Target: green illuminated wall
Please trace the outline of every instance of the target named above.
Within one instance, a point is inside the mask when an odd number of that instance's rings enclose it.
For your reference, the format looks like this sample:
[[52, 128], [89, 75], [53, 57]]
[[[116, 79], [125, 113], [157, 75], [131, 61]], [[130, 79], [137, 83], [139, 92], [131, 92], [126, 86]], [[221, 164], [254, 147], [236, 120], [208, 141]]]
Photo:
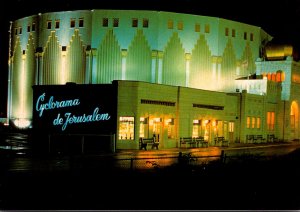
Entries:
[[[113, 80], [134, 80], [178, 86], [183, 86], [208, 90], [231, 92], [234, 88], [234, 80], [238, 77], [245, 76], [256, 72], [255, 60], [259, 57], [259, 49], [262, 41], [273, 39], [259, 27], [220, 18], [166, 12], [126, 10], [81, 10], [77, 11], [54, 12], [30, 16], [14, 21], [12, 25], [11, 42], [10, 75], [9, 118], [31, 118], [32, 102], [31, 104], [32, 93], [31, 86], [37, 84], [63, 84], [67, 82], [84, 83], [109, 83]], [[132, 25], [133, 18], [138, 21], [137, 27]], [[103, 26], [103, 19], [108, 19], [107, 26]], [[75, 27], [70, 26], [71, 20], [75, 21]], [[80, 20], [83, 20], [83, 26], [79, 25]], [[119, 25], [113, 25], [116, 19]], [[143, 24], [148, 19], [148, 25]]]

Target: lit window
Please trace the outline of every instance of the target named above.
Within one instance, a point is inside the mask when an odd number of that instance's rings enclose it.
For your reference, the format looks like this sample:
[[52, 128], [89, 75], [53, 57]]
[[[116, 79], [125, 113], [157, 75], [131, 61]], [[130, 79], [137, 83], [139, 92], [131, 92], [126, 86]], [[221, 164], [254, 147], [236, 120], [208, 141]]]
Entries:
[[28, 25], [27, 28], [27, 32], [30, 32], [30, 25]]
[[174, 120], [172, 117], [171, 119], [167, 119], [166, 122], [167, 128], [167, 132], [168, 138], [174, 138], [175, 136], [175, 131]]
[[58, 20], [56, 20], [55, 23], [55, 28], [58, 29], [59, 29], [60, 25], [60, 21]]
[[256, 120], [255, 117], [252, 117], [252, 123], [251, 121], [252, 125], [252, 128], [255, 128], [255, 124]]
[[132, 18], [132, 27], [138, 27], [138, 19], [136, 18]]
[[247, 40], [247, 32], [244, 32], [244, 40]]
[[178, 21], [177, 28], [179, 30], [183, 30], [183, 22], [181, 20], [179, 23]]
[[235, 29], [232, 29], [232, 37], [236, 37], [236, 33]]
[[251, 121], [250, 117], [247, 117], [247, 121], [246, 126], [248, 128], [250, 128], [250, 119]]
[[113, 18], [113, 27], [118, 27], [119, 25], [119, 18]]
[[22, 34], [22, 27], [19, 27], [19, 34]]
[[234, 132], [234, 122], [229, 122], [229, 132]]
[[51, 29], [52, 27], [52, 22], [51, 21], [47, 21], [47, 29]]
[[257, 117], [256, 120], [256, 125], [259, 130], [261, 126], [261, 121], [260, 117]]
[[119, 139], [122, 140], [134, 140], [134, 117], [120, 117], [119, 120]]
[[143, 20], [143, 28], [148, 28], [149, 26], [149, 20], [145, 18]]
[[81, 18], [79, 20], [79, 27], [84, 27], [84, 20], [85, 19]]
[[267, 112], [267, 129], [270, 130], [274, 130], [275, 126], [275, 112]]
[[36, 29], [36, 24], [34, 23], [32, 23], [32, 31], [35, 31]]
[[254, 34], [252, 33], [250, 33], [250, 41], [253, 41], [254, 39]]
[[145, 129], [149, 129], [147, 127], [148, 122], [148, 118], [142, 117], [140, 117], [140, 138], [144, 138], [149, 136], [147, 136], [147, 130]]
[[206, 24], [205, 27], [205, 33], [210, 33], [210, 25]]
[[200, 133], [201, 129], [201, 120], [193, 120], [193, 126], [192, 137], [197, 137], [201, 136], [201, 131]]
[[200, 24], [195, 24], [195, 32], [200, 32]]
[[173, 21], [172, 20], [168, 20], [168, 29], [173, 29], [174, 25], [173, 27]]
[[75, 26], [75, 19], [71, 19], [70, 22], [70, 28], [74, 28]]
[[102, 26], [104, 27], [108, 27], [108, 18], [103, 18], [102, 21]]
[[229, 36], [229, 28], [225, 28], [225, 36]]

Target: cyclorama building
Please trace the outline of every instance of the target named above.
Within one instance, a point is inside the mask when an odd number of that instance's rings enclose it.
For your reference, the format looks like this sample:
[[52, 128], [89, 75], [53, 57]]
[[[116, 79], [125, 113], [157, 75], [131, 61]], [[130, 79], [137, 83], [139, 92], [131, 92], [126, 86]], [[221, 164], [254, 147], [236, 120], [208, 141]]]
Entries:
[[[84, 10], [41, 14], [23, 18], [12, 22], [11, 29], [9, 71], [8, 118], [15, 127], [27, 127], [32, 124], [33, 128], [42, 128], [48, 134], [68, 132], [84, 134], [114, 135], [114, 148], [124, 149], [139, 148], [139, 138], [150, 138], [155, 134], [160, 140], [159, 148], [171, 148], [179, 146], [180, 137], [196, 137], [201, 136], [213, 146], [215, 136], [224, 136], [228, 141], [246, 143], [249, 135], [262, 135], [266, 140], [268, 135], [273, 135], [280, 140], [289, 141], [299, 138], [299, 92], [300, 74], [299, 63], [293, 60], [292, 53], [293, 49], [289, 46], [282, 46], [276, 49], [267, 45], [273, 38], [259, 27], [220, 18], [166, 12], [148, 11], [108, 10]], [[104, 102], [109, 102], [110, 106], [106, 105], [107, 111], [101, 109]], [[91, 107], [82, 105], [88, 105], [85, 101], [97, 102]], [[115, 100], [108, 100], [110, 91]], [[83, 101], [85, 94], [90, 97]]]

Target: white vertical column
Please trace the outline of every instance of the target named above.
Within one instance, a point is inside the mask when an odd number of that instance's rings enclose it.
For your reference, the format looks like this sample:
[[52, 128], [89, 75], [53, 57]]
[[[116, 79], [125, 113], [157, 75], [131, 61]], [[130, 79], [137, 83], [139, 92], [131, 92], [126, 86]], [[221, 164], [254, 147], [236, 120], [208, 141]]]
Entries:
[[217, 81], [220, 89], [224, 83], [225, 83], [221, 77], [221, 72], [222, 68], [221, 66], [222, 58], [220, 57], [218, 57], [217, 62]]
[[158, 55], [158, 51], [156, 50], [152, 50], [152, 55], [151, 70], [151, 82], [153, 83], [157, 83], [156, 78], [156, 73], [158, 69], [158, 63], [157, 59]]
[[86, 52], [86, 60], [85, 75], [85, 80], [84, 80], [86, 84], [90, 84], [92, 81], [92, 76], [91, 78], [92, 74], [91, 72], [92, 70], [92, 52], [90, 47], [91, 46], [87, 47]]
[[215, 56], [212, 56], [212, 80], [213, 82], [217, 82], [217, 74], [216, 76], [217, 69], [216, 71], [217, 67], [217, 58], [219, 57]]
[[162, 73], [163, 69], [162, 71], [163, 67], [163, 53], [164, 52], [160, 51], [158, 53], [158, 68], [157, 79], [157, 83], [161, 84], [162, 82]]
[[96, 84], [98, 83], [97, 68], [98, 70], [97, 63], [97, 49], [93, 48], [92, 49], [92, 70], [91, 74], [92, 72], [91, 80], [92, 84]]
[[190, 65], [191, 55], [190, 53], [186, 53], [185, 55], [186, 65], [186, 79], [185, 86], [188, 87], [189, 85], [189, 81], [190, 75], [189, 77], [190, 71]]
[[127, 51], [126, 49], [122, 49], [121, 56], [122, 54], [122, 78], [120, 79], [125, 80], [126, 80], [126, 65], [127, 59], [126, 61], [127, 57]]

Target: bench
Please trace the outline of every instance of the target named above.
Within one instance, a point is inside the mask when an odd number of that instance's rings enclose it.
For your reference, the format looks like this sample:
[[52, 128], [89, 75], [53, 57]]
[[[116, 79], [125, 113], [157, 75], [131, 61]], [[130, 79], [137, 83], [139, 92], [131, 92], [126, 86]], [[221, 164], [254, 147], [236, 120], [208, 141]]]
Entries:
[[149, 145], [153, 148], [151, 149], [155, 148], [158, 149], [159, 143], [160, 142], [156, 142], [154, 138], [140, 138], [140, 150], [144, 149], [147, 150], [147, 146]]
[[200, 137], [195, 137], [194, 139], [198, 148], [200, 145], [200, 143], [202, 147], [205, 147], [203, 146], [208, 147], [208, 141], [205, 141], [203, 136], [198, 136]]
[[246, 135], [246, 143], [253, 143], [254, 141], [254, 135]]
[[217, 144], [221, 143], [221, 146], [229, 146], [229, 141], [227, 140], [225, 140], [224, 136], [218, 136], [214, 138], [215, 144]]
[[191, 137], [181, 137], [180, 140], [180, 148], [182, 144], [186, 144], [185, 145], [189, 144], [191, 148], [192, 147], [196, 147], [194, 146], [198, 144], [197, 143], [196, 140]]
[[264, 139], [262, 135], [256, 135], [254, 141], [255, 139], [255, 143], [257, 141], [264, 142], [265, 141], [265, 137]]
[[267, 142], [278, 142], [278, 138], [274, 136], [276, 135], [272, 134], [268, 134], [267, 137]]

